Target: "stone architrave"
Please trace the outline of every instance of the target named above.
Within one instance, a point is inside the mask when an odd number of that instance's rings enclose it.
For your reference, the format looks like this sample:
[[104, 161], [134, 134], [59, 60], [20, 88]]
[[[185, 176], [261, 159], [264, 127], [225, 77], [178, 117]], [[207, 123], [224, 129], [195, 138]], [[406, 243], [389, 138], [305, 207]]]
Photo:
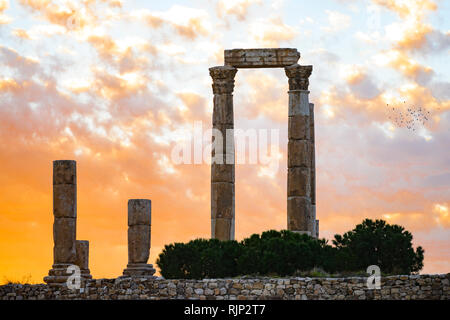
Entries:
[[77, 207], [76, 165], [76, 162], [72, 160], [57, 160], [53, 162], [53, 213], [54, 217], [53, 232], [54, 247], [53, 252], [54, 261], [48, 276], [44, 277], [44, 281], [50, 285], [64, 285], [71, 274], [67, 273], [68, 267], [76, 263], [77, 256], [76, 253], [76, 229]]
[[224, 55], [225, 65], [237, 68], [263, 68], [286, 67], [297, 63], [300, 57], [300, 53], [295, 48], [259, 48], [257, 49], [239, 49], [225, 50]]
[[233, 100], [234, 78], [238, 69], [228, 66], [219, 66], [208, 69], [213, 81], [212, 87], [214, 95], [213, 118], [213, 141], [211, 169], [211, 237], [221, 240], [234, 240], [235, 218], [235, 171], [234, 138], [233, 133], [234, 127], [233, 104]]
[[155, 269], [154, 269], [152, 264], [147, 264], [150, 255], [151, 239], [151, 200], [145, 199], [130, 199], [128, 202], [128, 262], [127, 267], [123, 272], [123, 277], [137, 277], [154, 278]]
[[303, 66], [296, 64], [284, 68], [289, 81], [289, 92], [288, 150], [288, 179], [287, 183], [288, 187], [287, 224], [288, 230], [305, 233], [315, 237], [315, 217], [313, 210], [311, 198], [312, 196], [312, 169], [311, 120], [309, 97], [309, 78], [312, 72], [312, 66]]

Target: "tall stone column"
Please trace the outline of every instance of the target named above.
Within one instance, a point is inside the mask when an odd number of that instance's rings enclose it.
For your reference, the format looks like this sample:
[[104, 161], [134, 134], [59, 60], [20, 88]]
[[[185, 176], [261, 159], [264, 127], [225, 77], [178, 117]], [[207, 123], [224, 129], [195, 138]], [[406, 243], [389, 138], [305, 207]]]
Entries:
[[155, 271], [152, 265], [147, 263], [150, 254], [151, 240], [151, 200], [145, 199], [130, 199], [128, 202], [128, 263], [127, 267], [123, 272], [123, 277], [148, 277], [152, 278]]
[[213, 110], [213, 144], [211, 168], [211, 237], [221, 240], [234, 240], [235, 234], [235, 165], [234, 142], [234, 136], [233, 132], [234, 128], [233, 99], [234, 79], [237, 69], [229, 66], [217, 66], [209, 69], [213, 82], [212, 86], [214, 95]]
[[309, 84], [309, 77], [312, 72], [312, 66], [303, 66], [296, 64], [284, 68], [289, 81], [289, 95], [288, 150], [288, 177], [287, 188], [288, 192], [287, 211], [287, 224], [288, 230], [297, 232], [306, 233], [313, 236], [315, 219], [312, 208], [311, 195], [311, 169], [312, 165], [311, 152], [311, 119], [308, 88]]
[[309, 103], [310, 111], [310, 138], [311, 144], [310, 142], [311, 162], [311, 201], [313, 218], [312, 221], [313, 237], [318, 238], [319, 236], [319, 220], [316, 220], [316, 176], [315, 153], [315, 130], [314, 107], [314, 103]]
[[71, 274], [67, 274], [67, 268], [76, 262], [76, 229], [77, 207], [76, 167], [76, 162], [72, 160], [58, 160], [53, 162], [53, 213], [54, 217], [53, 232], [54, 248], [53, 250], [54, 262], [48, 276], [43, 279], [47, 284], [65, 284], [68, 278]]

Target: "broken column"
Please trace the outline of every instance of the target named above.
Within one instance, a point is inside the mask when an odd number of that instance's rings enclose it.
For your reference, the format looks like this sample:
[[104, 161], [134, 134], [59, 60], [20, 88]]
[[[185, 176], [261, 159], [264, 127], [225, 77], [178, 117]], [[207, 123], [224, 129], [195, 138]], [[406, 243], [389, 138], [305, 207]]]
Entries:
[[315, 217], [313, 213], [311, 197], [311, 171], [312, 167], [311, 138], [311, 119], [309, 99], [309, 77], [312, 72], [312, 66], [303, 66], [295, 64], [285, 68], [286, 75], [289, 79], [289, 100], [288, 145], [288, 184], [287, 223], [288, 230], [303, 233], [314, 236], [315, 222]]
[[233, 132], [234, 128], [233, 99], [234, 79], [237, 69], [229, 66], [218, 66], [209, 69], [213, 82], [212, 86], [214, 95], [213, 118], [213, 141], [211, 169], [211, 237], [221, 240], [234, 240], [235, 222], [235, 174], [234, 137]]
[[76, 263], [76, 228], [77, 206], [76, 169], [76, 162], [72, 160], [58, 160], [53, 162], [53, 213], [54, 217], [53, 232], [54, 248], [53, 250], [54, 262], [48, 276], [43, 279], [47, 284], [65, 284], [71, 274], [67, 274], [67, 268]]
[[145, 199], [130, 199], [128, 202], [128, 263], [127, 267], [123, 272], [123, 276], [128, 277], [148, 277], [153, 278], [155, 270], [151, 264], [147, 264], [150, 255], [151, 237], [151, 200]]
[[313, 219], [311, 219], [313, 233], [312, 234], [313, 237], [318, 238], [319, 236], [319, 220], [316, 220], [316, 177], [315, 154], [315, 129], [314, 108], [314, 104], [310, 103], [309, 105], [310, 109], [310, 137], [311, 169], [311, 203], [312, 213]]
[[76, 243], [76, 259], [75, 263], [80, 269], [80, 273], [82, 278], [85, 279], [91, 279], [92, 277], [90, 273], [89, 266], [89, 241], [83, 240], [77, 240]]

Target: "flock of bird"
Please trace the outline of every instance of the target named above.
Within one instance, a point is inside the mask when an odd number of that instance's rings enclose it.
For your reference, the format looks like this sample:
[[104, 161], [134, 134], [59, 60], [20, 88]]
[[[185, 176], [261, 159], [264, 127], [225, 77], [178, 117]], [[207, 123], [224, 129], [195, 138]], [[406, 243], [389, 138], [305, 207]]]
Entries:
[[[426, 110], [425, 108], [421, 107], [412, 106], [407, 108], [394, 107], [387, 104], [388, 117], [392, 123], [401, 128], [407, 128], [408, 130], [415, 131], [424, 126], [429, 121], [430, 117], [430, 111]], [[406, 100], [402, 103], [406, 104]]]

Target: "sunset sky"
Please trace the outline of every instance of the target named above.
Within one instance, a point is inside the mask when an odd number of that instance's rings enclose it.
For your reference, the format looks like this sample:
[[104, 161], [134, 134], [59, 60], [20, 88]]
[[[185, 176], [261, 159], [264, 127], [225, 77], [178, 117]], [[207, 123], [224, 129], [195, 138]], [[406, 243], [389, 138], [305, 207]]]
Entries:
[[[152, 242], [150, 263], [154, 263], [165, 244], [210, 236], [210, 166], [206, 164], [173, 164], [170, 151], [196, 121], [201, 121], [205, 130], [211, 127], [212, 91], [208, 67], [223, 65], [223, 49], [278, 47], [297, 48], [301, 55], [300, 64], [311, 64], [315, 67], [310, 80], [310, 101], [315, 104], [317, 187], [317, 217], [320, 221], [320, 236], [331, 240], [334, 234], [348, 231], [365, 218], [380, 218], [403, 226], [414, 234], [414, 244], [425, 248], [425, 273], [448, 273], [450, 266], [450, 1], [440, 0], [217, 0], [169, 1], [119, 0], [0, 0], [0, 282], [31, 277], [31, 282], [41, 282], [52, 265], [52, 160], [76, 159], [78, 175], [78, 206], [77, 239], [90, 241], [90, 269], [94, 278], [115, 277], [121, 274], [127, 263], [127, 199], [148, 198], [152, 200]], [[288, 81], [283, 69], [238, 70], [234, 95], [235, 128], [280, 129], [280, 169], [275, 171], [262, 165], [236, 165], [236, 240], [265, 230], [286, 228], [287, 130]], [[393, 106], [399, 114], [417, 106], [430, 112], [428, 119], [413, 131], [389, 119]]]

